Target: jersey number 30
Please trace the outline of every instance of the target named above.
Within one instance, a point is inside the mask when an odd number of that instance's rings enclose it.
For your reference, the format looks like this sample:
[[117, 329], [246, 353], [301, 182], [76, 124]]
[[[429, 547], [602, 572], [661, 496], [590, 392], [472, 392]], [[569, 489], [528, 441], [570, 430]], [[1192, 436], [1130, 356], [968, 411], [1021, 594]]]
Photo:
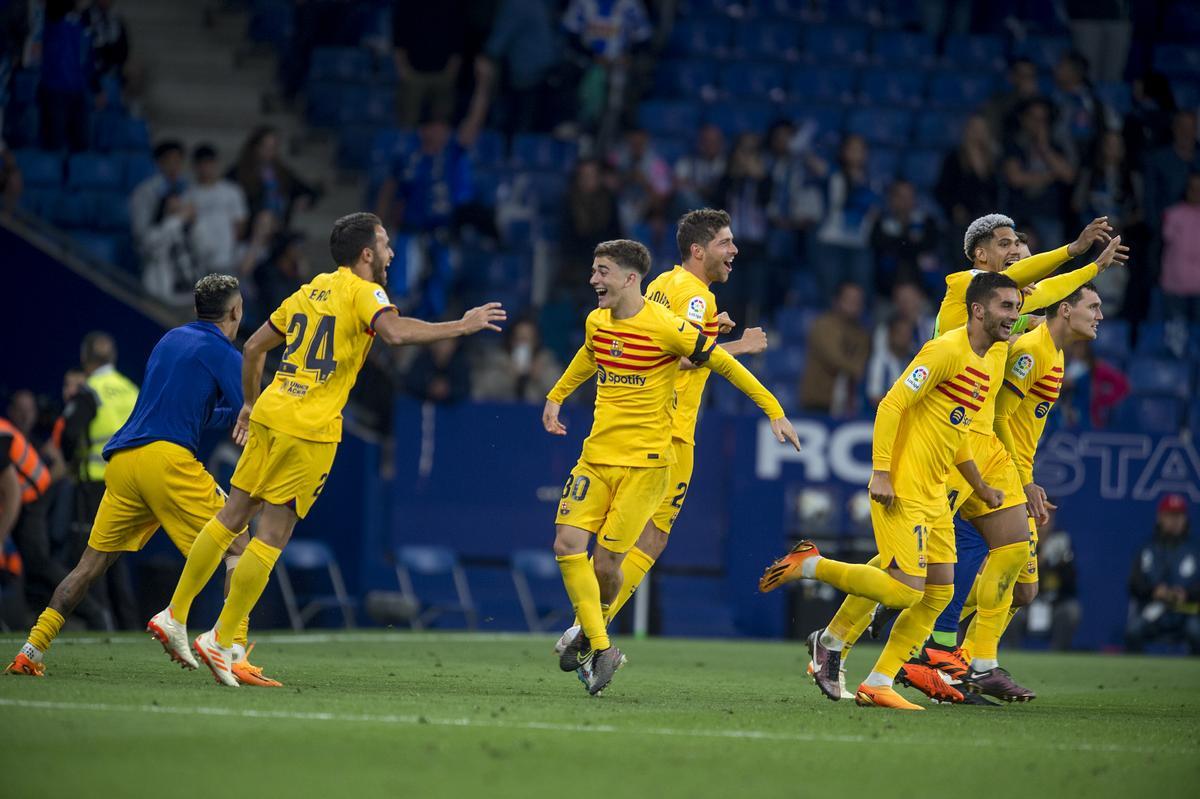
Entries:
[[[328, 315], [320, 315], [305, 352], [303, 369], [316, 373], [317, 382], [325, 382], [335, 371], [337, 364], [334, 355], [335, 327], [336, 317]], [[295, 374], [298, 367], [288, 359], [304, 345], [309, 325], [308, 315], [302, 313], [297, 313], [292, 316], [288, 326], [287, 337], [290, 341], [284, 352], [279, 372], [283, 374]]]

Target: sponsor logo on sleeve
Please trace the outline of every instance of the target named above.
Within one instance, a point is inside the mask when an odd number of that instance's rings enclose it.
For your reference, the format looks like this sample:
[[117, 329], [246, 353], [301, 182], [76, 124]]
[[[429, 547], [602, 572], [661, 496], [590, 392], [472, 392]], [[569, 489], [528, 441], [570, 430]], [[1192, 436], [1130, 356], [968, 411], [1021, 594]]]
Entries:
[[1027, 377], [1034, 367], [1034, 358], [1028, 353], [1024, 353], [1017, 358], [1012, 367], [1011, 371], [1014, 376], [1020, 379]]
[[1036, 417], [1040, 419], [1045, 417], [1050, 411], [1053, 406], [1053, 403], [1048, 401], [1041, 401], [1035, 408], [1034, 412]]
[[914, 392], [918, 391], [923, 384], [927, 379], [929, 375], [929, 370], [923, 366], [918, 366], [904, 379], [904, 384]]
[[698, 322], [703, 322], [706, 310], [706, 302], [703, 297], [697, 296], [688, 301], [686, 316], [688, 320]]
[[390, 302], [386, 293], [383, 289], [376, 289], [373, 294], [374, 297], [380, 305], [389, 305]]

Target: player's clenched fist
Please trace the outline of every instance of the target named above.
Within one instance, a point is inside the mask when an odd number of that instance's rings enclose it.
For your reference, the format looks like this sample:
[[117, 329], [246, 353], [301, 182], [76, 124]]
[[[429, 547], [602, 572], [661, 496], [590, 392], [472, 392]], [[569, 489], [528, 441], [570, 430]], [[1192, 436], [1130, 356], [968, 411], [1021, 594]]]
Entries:
[[767, 335], [761, 327], [747, 328], [743, 333], [740, 340], [743, 346], [743, 354], [756, 354], [765, 351], [768, 347], [768, 342]]
[[874, 470], [868, 488], [870, 498], [886, 508], [890, 508], [896, 497], [889, 472], [881, 470]]
[[721, 334], [726, 334], [732, 331], [737, 325], [731, 318], [727, 312], [721, 312], [716, 316], [716, 321], [718, 325], [718, 332]]
[[507, 317], [506, 312], [499, 302], [490, 302], [481, 306], [472, 308], [463, 315], [462, 320], [466, 334], [470, 335], [485, 329], [500, 332], [501, 328], [495, 323], [506, 321]]
[[544, 429], [549, 433], [556, 435], [566, 435], [566, 429], [559, 419], [559, 412], [561, 408], [561, 404], [547, 400], [544, 407], [542, 418]]

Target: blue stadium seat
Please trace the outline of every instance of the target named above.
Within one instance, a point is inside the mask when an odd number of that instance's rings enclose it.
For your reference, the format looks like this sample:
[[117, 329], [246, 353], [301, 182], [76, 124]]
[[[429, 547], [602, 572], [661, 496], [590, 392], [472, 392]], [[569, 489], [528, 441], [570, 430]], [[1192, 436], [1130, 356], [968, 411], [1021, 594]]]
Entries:
[[93, 206], [92, 197], [86, 193], [78, 192], [62, 191], [53, 199], [46, 215], [54, 224], [68, 228], [85, 228], [90, 226], [93, 215]]
[[344, 170], [365, 171], [370, 167], [370, 148], [375, 136], [374, 126], [351, 125], [342, 126], [337, 133], [337, 146], [336, 161], [338, 166]]
[[853, 100], [857, 76], [856, 70], [851, 67], [829, 66], [815, 66], [806, 68], [788, 70], [788, 95], [800, 102], [846, 103]]
[[779, 112], [775, 106], [767, 102], [746, 101], [742, 102], [731, 101], [724, 104], [709, 107], [704, 113], [704, 121], [718, 126], [728, 135], [736, 135], [743, 132], [764, 133]]
[[38, 86], [40, 82], [40, 73], [33, 69], [19, 69], [12, 72], [10, 87], [11, 97], [10, 102], [15, 106], [22, 106], [31, 105], [36, 103]]
[[1178, 107], [1183, 108], [1195, 108], [1200, 105], [1200, 80], [1186, 80], [1178, 78], [1172, 80], [1171, 86]]
[[1137, 394], [1152, 395], [1164, 395], [1185, 398], [1190, 392], [1190, 364], [1172, 359], [1146, 357], [1135, 359], [1130, 366], [1129, 375], [1132, 391]]
[[874, 61], [886, 66], [923, 67], [932, 64], [936, 56], [936, 48], [934, 40], [926, 34], [891, 30], [878, 30], [873, 33], [871, 49]]
[[72, 242], [88, 256], [107, 263], [118, 263], [121, 244], [120, 237], [115, 235], [89, 231], [76, 231], [71, 238]]
[[26, 189], [37, 187], [57, 187], [62, 184], [64, 175], [64, 159], [60, 153], [33, 149], [22, 149], [14, 152], [14, 156], [20, 169]]
[[1070, 38], [1065, 37], [1042, 35], [1032, 35], [1014, 45], [1014, 55], [1029, 58], [1041, 69], [1051, 69], [1059, 62], [1064, 54], [1073, 48]]
[[570, 166], [578, 156], [578, 143], [562, 141], [548, 135], [527, 133], [516, 135], [513, 140], [510, 166], [520, 169], [560, 170]]
[[900, 167], [900, 150], [896, 148], [873, 145], [868, 150], [868, 169], [872, 182], [878, 181], [885, 185], [889, 183], [898, 175]]
[[393, 87], [376, 85], [368, 88], [365, 93], [365, 97], [362, 103], [350, 106], [351, 113], [350, 118], [346, 120], [344, 110], [348, 107], [344, 104], [340, 116], [345, 121], [358, 125], [364, 120], [375, 125], [388, 124], [395, 118], [396, 108], [396, 92]]
[[1129, 83], [1119, 82], [1100, 82], [1095, 85], [1095, 91], [1100, 100], [1116, 112], [1122, 116], [1128, 114], [1132, 107], [1131, 88]]
[[1182, 44], [1160, 44], [1155, 48], [1153, 62], [1155, 69], [1170, 75], [1179, 75], [1200, 76], [1200, 54], [1195, 47]]
[[968, 114], [960, 111], [936, 111], [926, 110], [916, 115], [912, 140], [915, 146], [951, 148], [959, 143]]
[[907, 144], [912, 126], [912, 115], [909, 111], [897, 109], [862, 108], [849, 113], [846, 123], [846, 131], [864, 136], [869, 142], [896, 145]]
[[263, 42], [282, 46], [291, 40], [294, 30], [294, 3], [289, 0], [253, 0], [248, 31], [251, 39], [256, 42]]
[[900, 175], [911, 182], [920, 190], [926, 190], [931, 188], [937, 183], [945, 156], [944, 149], [906, 149], [901, 161], [900, 170]]
[[816, 105], [802, 100], [798, 100], [782, 105], [781, 110], [781, 116], [794, 122], [798, 125], [809, 123], [815, 124], [819, 132], [818, 138], [834, 138], [840, 133], [845, 112], [840, 105]]
[[726, 20], [709, 17], [681, 18], [676, 24], [670, 35], [667, 47], [667, 52], [677, 52], [699, 57], [720, 57], [725, 55], [731, 50], [733, 26]]
[[147, 178], [156, 173], [157, 167], [152, 157], [146, 153], [127, 153], [122, 156], [122, 185], [126, 192], [130, 191]]
[[89, 193], [88, 201], [93, 209], [92, 224], [97, 228], [110, 231], [129, 231], [131, 226], [128, 200], [128, 196], [123, 192], [99, 192]]
[[641, 104], [638, 109], [638, 124], [656, 137], [663, 136], [685, 136], [695, 131], [701, 116], [701, 104], [690, 100], [649, 100]]
[[367, 79], [373, 71], [371, 55], [368, 51], [357, 48], [331, 47], [317, 47], [311, 54], [308, 77], [309, 81], [332, 80], [359, 81]]
[[414, 131], [389, 128], [378, 131], [374, 136], [370, 149], [369, 170], [374, 174], [390, 171], [394, 163], [400, 158], [414, 151], [420, 145], [417, 135]]
[[706, 93], [714, 91], [717, 84], [717, 69], [714, 61], [699, 59], [668, 59], [659, 63], [655, 77], [655, 90], [658, 95], [670, 97], [698, 98]]
[[975, 35], [973, 36], [952, 36], [947, 38], [945, 57], [947, 67], [955, 70], [996, 69], [1003, 68], [1005, 53], [1004, 41], [998, 36], [986, 35]]
[[797, 379], [803, 373], [807, 354], [802, 346], [795, 345], [770, 347], [764, 354], [763, 372], [766, 379], [773, 381], [784, 379]]
[[736, 49], [741, 56], [752, 59], [765, 58], [790, 61], [799, 58], [801, 50], [801, 36], [799, 26], [787, 21], [775, 19], [767, 21], [743, 22], [736, 26]]
[[1144, 322], [1139, 326], [1137, 345], [1134, 354], [1139, 357], [1146, 356], [1165, 356], [1178, 358], [1188, 351], [1189, 331], [1186, 325], [1180, 322]]
[[762, 62], [738, 61], [727, 65], [721, 75], [721, 89], [729, 96], [741, 99], [782, 99], [786, 84], [784, 69], [774, 64]]
[[1093, 352], [1098, 356], [1114, 362], [1123, 363], [1131, 354], [1130, 336], [1132, 327], [1128, 321], [1121, 319], [1107, 319], [1101, 322], [1098, 337], [1092, 345]]
[[507, 158], [507, 139], [501, 131], [488, 129], [482, 131], [474, 144], [470, 149], [469, 153], [472, 160], [478, 164], [485, 165], [502, 164]]
[[983, 104], [993, 93], [995, 82], [993, 75], [984, 73], [944, 72], [933, 76], [930, 82], [928, 95], [931, 103], [937, 106], [962, 110], [971, 110]]
[[1135, 395], [1125, 399], [1117, 409], [1114, 426], [1124, 429], [1133, 430], [1153, 434], [1167, 434], [1178, 433], [1184, 421], [1185, 407], [1182, 400], [1171, 396], [1143, 396]]
[[926, 80], [926, 74], [916, 69], [874, 68], [861, 71], [858, 77], [858, 95], [863, 102], [876, 105], [910, 107], [920, 105], [923, 99]]
[[569, 173], [559, 169], [549, 171], [529, 172], [524, 175], [525, 179], [529, 181], [529, 189], [542, 212], [551, 212], [561, 208], [566, 195], [569, 178]]
[[95, 115], [92, 130], [92, 148], [102, 151], [148, 151], [150, 147], [150, 138], [148, 125], [144, 120], [132, 117], [120, 112], [108, 111]]
[[118, 156], [81, 153], [70, 157], [67, 166], [67, 185], [71, 189], [118, 190], [122, 185], [123, 162]]
[[689, 136], [663, 136], [654, 138], [654, 148], [672, 167], [682, 158], [692, 151], [692, 142]]
[[803, 34], [805, 55], [815, 63], [862, 63], [867, 60], [868, 52], [867, 29], [863, 27], [832, 25], [812, 25], [805, 28]]
[[34, 216], [49, 220], [52, 219], [54, 208], [60, 192], [58, 188], [42, 187], [26, 187], [20, 195], [19, 206]]
[[792, 346], [801, 346], [806, 341], [808, 333], [815, 321], [821, 312], [803, 308], [785, 307], [776, 312], [775, 323], [775, 330], [782, 339], [782, 349]]

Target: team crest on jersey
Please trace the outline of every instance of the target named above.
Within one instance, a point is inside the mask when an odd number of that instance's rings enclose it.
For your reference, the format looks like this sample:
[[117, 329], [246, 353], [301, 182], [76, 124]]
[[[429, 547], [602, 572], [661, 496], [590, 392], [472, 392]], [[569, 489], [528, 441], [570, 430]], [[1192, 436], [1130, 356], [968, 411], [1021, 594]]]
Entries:
[[570, 508], [566, 502], [561, 502], [559, 509], [559, 516], [567, 516], [570, 512]]
[[623, 342], [619, 339], [614, 338], [610, 345], [610, 354], [614, 357], [620, 357], [623, 353]]
[[921, 386], [929, 376], [929, 370], [923, 366], [918, 366], [908, 375], [904, 382], [905, 385], [915, 392], [919, 390]]
[[1048, 401], [1043, 401], [1036, 406], [1034, 412], [1036, 417], [1040, 419], [1045, 417], [1050, 411], [1053, 405], [1054, 404]]
[[965, 416], [965, 412], [964, 408], [960, 406], [956, 406], [949, 415], [949, 420], [952, 425], [958, 425], [963, 422]]
[[374, 291], [373, 295], [380, 305], [385, 305], [389, 304], [389, 300], [386, 293], [383, 289], [378, 289]]
[[698, 296], [689, 300], [687, 308], [687, 318], [692, 321], [703, 322], [706, 309], [706, 302], [703, 297]]
[[1031, 372], [1034, 366], [1034, 358], [1029, 353], [1023, 353], [1014, 363], [1012, 369], [1012, 374], [1018, 378], [1023, 379]]

